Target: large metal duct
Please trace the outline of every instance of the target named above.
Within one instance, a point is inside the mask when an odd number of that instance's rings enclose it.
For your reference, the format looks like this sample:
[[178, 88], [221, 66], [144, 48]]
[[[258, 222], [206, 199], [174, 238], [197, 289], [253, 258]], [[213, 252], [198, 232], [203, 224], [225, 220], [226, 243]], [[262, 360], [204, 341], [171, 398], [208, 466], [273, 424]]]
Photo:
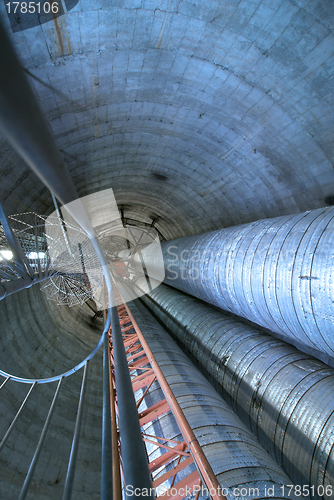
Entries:
[[[262, 447], [257, 440], [213, 388], [210, 384], [142, 304], [137, 300], [130, 304], [130, 308], [156, 360], [206, 455], [221, 486], [228, 489], [227, 499], [233, 500], [251, 500], [272, 497], [279, 498], [296, 498], [293, 491], [288, 497], [288, 488], [282, 486], [292, 482]], [[175, 426], [171, 423], [170, 413], [159, 418], [144, 429], [147, 434], [162, 435], [168, 439], [176, 439], [181, 436], [175, 434]], [[146, 405], [150, 406], [161, 399], [161, 389], [153, 384], [146, 397]], [[156, 453], [153, 448], [149, 453]]]
[[333, 208], [325, 208], [294, 215], [262, 220], [249, 224], [242, 225], [195, 236], [182, 238], [162, 243], [166, 273], [165, 283], [184, 291], [214, 305], [248, 319], [273, 331], [330, 355], [334, 353], [333, 321], [334, 315], [334, 281], [333, 249], [334, 237]]
[[334, 437], [332, 432], [334, 421], [334, 370], [318, 360], [277, 339], [207, 305], [192, 297], [161, 284], [156, 290], [141, 299], [196, 362], [215, 388], [227, 402], [296, 484], [303, 485], [313, 485], [314, 497], [321, 498], [324, 490], [324, 498], [333, 498], [334, 470]]

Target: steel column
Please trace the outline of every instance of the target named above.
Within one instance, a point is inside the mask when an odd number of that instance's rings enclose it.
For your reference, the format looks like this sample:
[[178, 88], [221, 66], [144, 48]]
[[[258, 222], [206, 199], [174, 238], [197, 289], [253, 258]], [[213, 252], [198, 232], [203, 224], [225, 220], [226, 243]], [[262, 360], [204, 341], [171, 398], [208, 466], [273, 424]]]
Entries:
[[[119, 422], [122, 453], [122, 458], [125, 481], [126, 485], [130, 485], [143, 491], [146, 488], [149, 492], [152, 486], [148, 470], [146, 451], [143, 442], [139, 425], [138, 416], [131, 383], [127, 361], [124, 348], [122, 334], [118, 316], [117, 307], [112, 307], [112, 328], [116, 386], [119, 415]], [[151, 494], [147, 498], [153, 498]]]
[[77, 198], [77, 194], [69, 175], [63, 164], [61, 157], [52, 135], [48, 124], [41, 110], [22, 67], [12, 46], [10, 39], [1, 23], [0, 28], [0, 68], [7, 68], [1, 72], [0, 83], [0, 125], [11, 143], [30, 167], [42, 181], [63, 203], [67, 203]]
[[112, 445], [112, 460], [113, 490], [113, 500], [122, 500], [121, 476], [120, 469], [120, 461], [118, 444], [119, 440], [118, 438], [117, 423], [116, 410], [115, 395], [115, 391], [113, 382], [111, 362], [110, 343], [108, 337], [108, 358], [110, 395], [110, 403], [111, 423]]

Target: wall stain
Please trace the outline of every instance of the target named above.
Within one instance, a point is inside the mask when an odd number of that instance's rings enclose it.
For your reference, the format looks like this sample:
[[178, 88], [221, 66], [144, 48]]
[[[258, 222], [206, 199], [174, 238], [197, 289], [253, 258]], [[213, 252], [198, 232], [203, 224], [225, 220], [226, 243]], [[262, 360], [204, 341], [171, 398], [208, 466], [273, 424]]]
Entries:
[[171, 0], [169, 0], [165, 16], [164, 20], [157, 42], [155, 46], [155, 48], [159, 48], [161, 44], [165, 29], [169, 12], [171, 5]]
[[95, 133], [95, 138], [98, 138], [99, 136], [98, 114], [97, 95], [99, 83], [99, 79], [98, 76], [94, 76], [94, 72], [93, 70], [92, 77], [92, 97], [94, 112], [95, 117], [94, 121]]
[[70, 41], [67, 29], [66, 20], [63, 18], [56, 18], [56, 16], [53, 20], [57, 36], [56, 42], [58, 50], [60, 56], [63, 56], [72, 54], [72, 50]]
[[[64, 56], [72, 54], [72, 50], [69, 35], [67, 29], [66, 19], [67, 11], [66, 11], [60, 16], [55, 13], [52, 13], [52, 21], [53, 21], [56, 34], [54, 32], [51, 28], [52, 37], [56, 44], [58, 56]], [[49, 0], [50, 7], [50, 12], [52, 12], [52, 7], [53, 1]]]
[[57, 47], [58, 45], [58, 50], [60, 55], [65, 55], [65, 53], [64, 42], [62, 32], [59, 25], [58, 20], [59, 19], [55, 18], [53, 20], [55, 27], [58, 39], [58, 42], [56, 39]]

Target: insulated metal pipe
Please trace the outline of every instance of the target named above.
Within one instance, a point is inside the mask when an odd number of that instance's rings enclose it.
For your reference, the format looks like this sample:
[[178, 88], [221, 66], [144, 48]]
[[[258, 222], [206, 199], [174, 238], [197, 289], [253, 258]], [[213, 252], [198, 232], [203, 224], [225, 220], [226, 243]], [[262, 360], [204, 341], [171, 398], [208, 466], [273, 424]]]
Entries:
[[[254, 498], [265, 499], [271, 497], [278, 499], [289, 498], [287, 484], [292, 484], [291, 480], [260, 445], [257, 440], [213, 388], [210, 384], [143, 305], [137, 300], [130, 303], [130, 309], [152, 353], [183, 413], [202, 449], [221, 487], [220, 493], [233, 500], [254, 500]], [[145, 427], [145, 434], [152, 436], [156, 435], [165, 440], [184, 440], [169, 412], [158, 417]], [[165, 397], [158, 383], [153, 383], [144, 398], [144, 402], [148, 408]], [[162, 452], [157, 446], [152, 446], [148, 451], [151, 462], [158, 458]], [[292, 498], [297, 498], [293, 487], [291, 491]], [[200, 498], [208, 498], [205, 489]], [[152, 479], [159, 477], [159, 469]]]
[[207, 487], [212, 492], [211, 496], [212, 500], [227, 500], [225, 496], [220, 494], [219, 484], [205, 455], [181, 408], [163, 373], [151, 351], [130, 310], [126, 304], [127, 310], [142, 345], [152, 368], [163, 392], [165, 397], [180, 428], [182, 434], [188, 447], [191, 452], [199, 472]]
[[190, 296], [162, 284], [148, 295], [141, 298], [144, 303], [190, 356], [214, 387], [296, 484], [310, 486], [311, 497], [332, 499], [334, 492], [334, 439], [332, 431], [334, 423], [334, 370], [318, 360], [297, 350], [292, 346], [236, 319]]
[[332, 356], [334, 352], [333, 322], [334, 316], [334, 262], [333, 257], [334, 235], [334, 207], [310, 211], [296, 215], [260, 220], [252, 223], [162, 243], [166, 274], [165, 283], [184, 291], [218, 307], [244, 317], [285, 337], [287, 341], [297, 341], [301, 344], [319, 350]]

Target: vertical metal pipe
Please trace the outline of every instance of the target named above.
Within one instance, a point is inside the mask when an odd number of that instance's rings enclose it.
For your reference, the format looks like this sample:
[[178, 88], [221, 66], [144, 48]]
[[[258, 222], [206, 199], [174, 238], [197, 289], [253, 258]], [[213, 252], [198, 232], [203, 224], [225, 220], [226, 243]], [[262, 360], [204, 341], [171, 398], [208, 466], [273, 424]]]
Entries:
[[109, 368], [110, 361], [109, 352], [109, 343], [108, 332], [107, 329], [104, 336], [103, 351], [103, 393], [102, 428], [102, 460], [101, 483], [101, 500], [111, 500], [113, 491], [112, 462], [112, 447], [111, 418], [110, 401]]
[[[122, 500], [121, 480], [120, 473], [120, 465], [118, 445], [117, 424], [116, 420], [115, 399], [115, 394], [112, 377], [111, 367], [111, 363], [109, 361], [109, 376], [110, 396], [111, 414], [112, 436], [112, 457], [113, 491], [113, 500]], [[108, 357], [111, 361], [110, 350], [110, 344], [108, 341]]]
[[49, 426], [53, 413], [63, 379], [63, 377], [61, 377], [58, 383], [55, 394], [52, 401], [45, 423], [39, 440], [33, 457], [25, 480], [22, 488], [20, 493], [19, 500], [25, 500], [35, 470], [42, 448]]
[[[3, 438], [0, 444], [0, 451], [1, 451], [6, 442], [16, 423], [19, 417], [29, 398], [36, 384], [36, 382], [34, 382], [30, 388], [25, 398], [20, 407], [13, 420]], [[9, 378], [9, 376], [2, 385], [1, 388], [2, 388]]]
[[63, 495], [62, 500], [70, 500], [72, 493], [74, 477], [76, 465], [80, 436], [85, 397], [87, 378], [89, 361], [87, 360], [84, 368], [81, 389], [79, 400], [77, 415], [72, 444], [69, 461], [65, 483]]
[[[144, 493], [144, 489], [151, 493], [152, 486], [148, 467], [147, 456], [140, 429], [138, 415], [131, 382], [129, 375], [129, 370], [123, 343], [122, 334], [118, 316], [117, 307], [112, 307], [112, 329], [117, 395], [119, 414], [119, 422], [121, 443], [122, 457], [124, 472], [125, 484], [133, 487], [132, 492], [137, 488]], [[136, 495], [127, 495], [127, 498], [136, 498]], [[149, 495], [144, 498], [149, 498], [153, 499], [153, 495]]]
[[36, 214], [34, 217], [35, 221], [35, 225], [34, 229], [35, 235], [35, 239], [36, 257], [35, 262], [37, 263], [38, 269], [38, 277], [41, 278], [42, 278], [41, 265], [40, 253], [39, 248], [38, 233], [37, 226], [37, 219]]

